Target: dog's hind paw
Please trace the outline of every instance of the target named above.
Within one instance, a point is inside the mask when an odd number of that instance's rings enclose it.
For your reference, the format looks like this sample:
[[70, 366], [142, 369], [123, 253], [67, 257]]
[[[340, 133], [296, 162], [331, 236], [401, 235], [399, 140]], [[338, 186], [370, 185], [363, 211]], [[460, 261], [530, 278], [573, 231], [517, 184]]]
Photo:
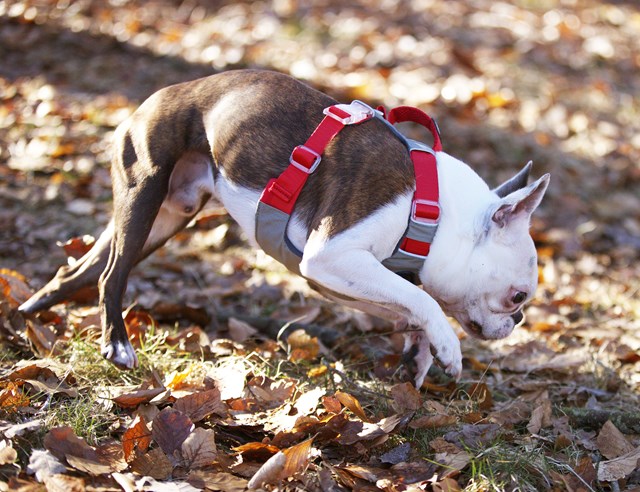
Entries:
[[132, 345], [127, 341], [123, 342], [119, 341], [115, 341], [103, 345], [101, 352], [104, 357], [118, 367], [122, 369], [132, 369], [138, 367], [138, 358]]

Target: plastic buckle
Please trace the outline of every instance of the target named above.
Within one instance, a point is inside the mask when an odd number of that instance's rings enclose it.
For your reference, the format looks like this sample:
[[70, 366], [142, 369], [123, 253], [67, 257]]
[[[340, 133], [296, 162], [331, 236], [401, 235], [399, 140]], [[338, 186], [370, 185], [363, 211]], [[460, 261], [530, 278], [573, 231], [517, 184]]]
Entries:
[[[324, 114], [336, 120], [346, 126], [359, 123], [372, 118], [375, 114], [375, 110], [359, 100], [354, 100], [349, 105], [345, 104], [340, 104], [328, 107], [323, 110]], [[336, 110], [347, 114], [347, 116], [340, 115]]]
[[[424, 224], [435, 225], [439, 223], [440, 211], [441, 210], [438, 202], [432, 200], [416, 199], [412, 202], [411, 219], [414, 222]], [[432, 217], [417, 217], [417, 209], [418, 205], [424, 205], [435, 208], [435, 212]]]
[[[295, 147], [291, 154], [289, 161], [290, 164], [304, 172], [310, 174], [314, 172], [320, 163], [321, 159], [321, 155], [304, 145], [300, 145]], [[307, 152], [314, 157], [314, 161], [310, 167], [305, 166], [303, 163], [299, 162], [295, 159], [294, 154], [300, 150]]]

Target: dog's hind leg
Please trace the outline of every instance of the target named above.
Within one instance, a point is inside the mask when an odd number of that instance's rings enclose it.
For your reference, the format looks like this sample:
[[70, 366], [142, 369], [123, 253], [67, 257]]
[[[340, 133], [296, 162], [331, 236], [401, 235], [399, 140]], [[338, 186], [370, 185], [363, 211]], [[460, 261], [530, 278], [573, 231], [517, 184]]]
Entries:
[[[213, 182], [210, 157], [189, 151], [179, 159], [172, 172], [168, 195], [162, 205], [143, 248], [135, 262], [139, 262], [161, 246], [170, 238], [185, 227], [193, 217], [204, 205], [213, 191]], [[101, 273], [105, 270], [109, 256], [114, 226], [112, 219], [90, 250], [73, 264], [59, 269], [54, 278], [20, 306], [19, 310], [26, 313], [32, 313], [43, 310], [69, 299], [77, 291], [88, 286], [96, 285]]]

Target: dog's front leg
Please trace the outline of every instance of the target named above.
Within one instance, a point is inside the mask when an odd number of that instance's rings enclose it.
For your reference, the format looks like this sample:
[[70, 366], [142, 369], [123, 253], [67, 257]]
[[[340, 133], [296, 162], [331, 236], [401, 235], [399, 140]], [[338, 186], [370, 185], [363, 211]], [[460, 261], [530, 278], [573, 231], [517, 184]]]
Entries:
[[436, 356], [445, 367], [447, 372], [456, 378], [460, 376], [462, 369], [462, 357], [459, 340], [436, 301], [423, 290], [388, 270], [381, 263], [370, 251], [361, 248], [345, 249], [345, 243], [337, 239], [324, 240], [314, 233], [310, 237], [304, 252], [301, 268], [302, 274], [309, 279], [341, 295], [394, 310], [406, 317], [410, 327], [417, 331], [409, 333], [405, 350], [417, 343], [418, 353], [415, 358], [418, 368], [415, 381], [417, 387], [421, 386], [433, 360], [430, 348], [434, 348]]

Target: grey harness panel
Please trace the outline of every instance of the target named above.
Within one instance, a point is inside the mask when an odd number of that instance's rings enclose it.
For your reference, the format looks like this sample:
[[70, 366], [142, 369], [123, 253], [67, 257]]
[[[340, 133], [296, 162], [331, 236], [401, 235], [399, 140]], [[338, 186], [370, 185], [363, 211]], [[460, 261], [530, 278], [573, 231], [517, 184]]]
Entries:
[[[303, 254], [295, 247], [287, 237], [287, 227], [291, 216], [286, 213], [260, 201], [257, 206], [255, 232], [257, 241], [260, 246], [267, 254], [286, 266], [292, 272], [300, 275], [300, 262]], [[415, 284], [420, 284], [419, 273], [426, 257], [406, 252], [401, 249], [400, 245], [405, 237], [429, 243], [433, 241], [438, 227], [438, 223], [426, 223], [413, 221], [410, 213], [407, 229], [390, 257], [382, 261], [383, 265], [390, 270]], [[420, 142], [406, 138], [390, 123], [380, 114], [376, 112], [376, 117], [387, 125], [393, 132], [407, 147], [409, 151], [416, 150], [426, 151], [435, 156], [435, 152], [428, 146]]]
[[286, 266], [291, 271], [300, 275], [299, 265], [301, 260], [302, 254], [289, 240], [286, 233], [288, 223], [291, 216], [269, 205], [259, 201], [256, 214], [256, 240], [260, 246], [267, 254]]

